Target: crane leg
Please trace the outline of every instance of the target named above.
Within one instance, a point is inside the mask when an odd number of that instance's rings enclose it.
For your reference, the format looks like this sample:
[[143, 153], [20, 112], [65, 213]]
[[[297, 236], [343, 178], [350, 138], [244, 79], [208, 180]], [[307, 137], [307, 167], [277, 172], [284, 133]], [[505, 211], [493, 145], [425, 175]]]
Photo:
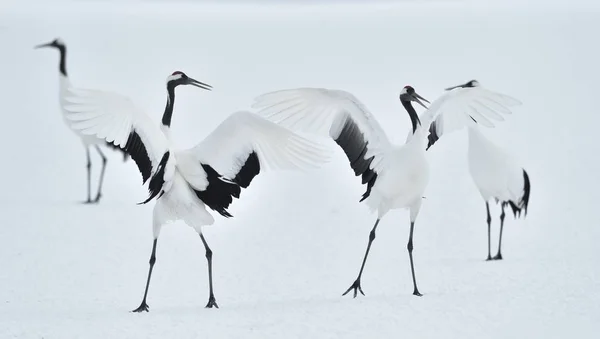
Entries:
[[157, 238], [155, 238], [153, 242], [153, 244], [151, 256], [149, 262], [149, 270], [146, 285], [144, 294], [143, 299], [139, 307], [132, 311], [133, 312], [139, 312], [137, 313], [144, 311], [148, 312], [149, 310], [149, 306], [148, 306], [146, 301], [150, 282], [153, 269], [156, 260], [156, 256]]
[[86, 143], [84, 145], [86, 149], [86, 155], [87, 161], [86, 165], [87, 173], [87, 200], [83, 202], [87, 204], [92, 203], [91, 196], [91, 161], [89, 147]]
[[98, 145], [95, 145], [95, 148], [101, 157], [102, 159], [102, 167], [99, 181], [97, 193], [96, 197], [94, 201], [95, 203], [99, 202], [100, 199], [102, 194], [101, 193], [103, 182], [107, 160], [107, 159], [101, 150]]
[[489, 204], [486, 200], [487, 221], [488, 231], [488, 252], [487, 261], [492, 260], [491, 253], [491, 234], [490, 236], [491, 228], [491, 218], [489, 206]]
[[503, 231], [503, 227], [505, 216], [505, 204], [502, 204], [502, 209], [500, 217], [500, 227], [499, 240], [498, 251], [496, 255], [496, 256], [493, 257], [494, 260], [502, 260], [501, 248]]
[[364, 256], [360, 270], [358, 276], [351, 286], [344, 292], [342, 296], [344, 296], [353, 289], [354, 298], [356, 298], [358, 290], [363, 296], [365, 295], [361, 287], [361, 278], [372, 243], [376, 236], [376, 229], [380, 220], [381, 219], [377, 219], [372, 230], [370, 232], [368, 245]]
[[413, 240], [414, 222], [411, 222], [410, 229], [409, 242], [408, 240], [407, 249], [409, 254], [411, 270], [413, 282], [414, 290], [413, 295], [419, 296], [423, 295], [418, 291], [415, 274], [413, 258], [412, 252], [413, 250]]
[[216, 302], [216, 301], [213, 290], [212, 264], [212, 251], [208, 245], [202, 233], [199, 233], [200, 237], [204, 245], [206, 251], [205, 255], [208, 263], [209, 285], [209, 299], [207, 304], [204, 308], [210, 308], [214, 307], [219, 308]]

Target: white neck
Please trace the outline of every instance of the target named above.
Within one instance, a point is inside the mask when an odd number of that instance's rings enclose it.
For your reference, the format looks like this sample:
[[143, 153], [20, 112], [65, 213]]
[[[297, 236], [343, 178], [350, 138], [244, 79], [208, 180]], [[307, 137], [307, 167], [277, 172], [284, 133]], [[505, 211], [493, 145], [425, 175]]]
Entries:
[[406, 140], [406, 145], [410, 145], [411, 147], [415, 147], [419, 149], [422, 149], [424, 153], [425, 152], [427, 140], [427, 133], [424, 133], [425, 129], [420, 125], [418, 125], [416, 130], [413, 134], [412, 128], [413, 127], [411, 127]]
[[68, 77], [61, 74], [59, 74], [59, 96], [61, 105], [67, 104], [64, 102], [64, 98], [66, 97], [68, 93], [67, 92], [71, 85], [70, 81]]
[[162, 132], [165, 136], [168, 141], [170, 141], [171, 140], [170, 127], [166, 126], [162, 124], [160, 124], [160, 128]]
[[484, 150], [490, 147], [493, 143], [487, 138], [484, 135], [477, 127], [470, 126], [468, 127], [469, 135], [469, 150]]

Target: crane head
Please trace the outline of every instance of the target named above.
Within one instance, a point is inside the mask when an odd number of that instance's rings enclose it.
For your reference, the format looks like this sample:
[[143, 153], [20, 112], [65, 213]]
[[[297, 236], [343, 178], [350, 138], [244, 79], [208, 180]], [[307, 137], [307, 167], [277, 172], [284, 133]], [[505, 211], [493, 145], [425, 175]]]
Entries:
[[48, 43], [37, 45], [34, 47], [35, 49], [47, 47], [51, 47], [59, 49], [64, 48], [65, 48], [65, 44], [64, 43], [60, 38], [57, 38], [52, 41]]
[[425, 108], [427, 110], [427, 106], [420, 100], [426, 101], [424, 102], [430, 103], [429, 101], [418, 94], [412, 86], [408, 85], [404, 87], [400, 93], [399, 97], [402, 102], [409, 102], [413, 101], [419, 104]]
[[201, 82], [189, 77], [184, 73], [180, 71], [176, 71], [167, 77], [167, 88], [174, 88], [179, 85], [190, 85], [198, 87], [207, 90], [211, 90], [212, 86]]
[[476, 80], [471, 80], [463, 84], [450, 87], [445, 89], [447, 91], [457, 88], [468, 88], [479, 87], [480, 85], [478, 81]]

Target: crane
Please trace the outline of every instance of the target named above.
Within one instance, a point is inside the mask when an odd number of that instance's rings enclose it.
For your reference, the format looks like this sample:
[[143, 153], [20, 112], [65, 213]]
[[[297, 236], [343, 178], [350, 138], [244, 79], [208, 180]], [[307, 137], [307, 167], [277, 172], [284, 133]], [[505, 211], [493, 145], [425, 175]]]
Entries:
[[214, 294], [213, 285], [212, 260], [213, 253], [202, 232], [202, 227], [213, 224], [215, 220], [206, 207], [225, 217], [233, 217], [227, 209], [235, 198], [239, 198], [242, 188], [247, 188], [255, 176], [264, 170], [275, 169], [287, 170], [315, 168], [330, 160], [330, 150], [322, 144], [300, 136], [276, 124], [247, 111], [235, 112], [228, 117], [201, 142], [189, 149], [177, 150], [170, 141], [170, 129], [175, 101], [175, 88], [181, 85], [192, 85], [209, 91], [212, 87], [189, 77], [181, 71], [176, 71], [166, 78], [167, 100], [159, 128], [127, 97], [111, 92], [90, 90], [70, 89], [66, 101], [66, 109], [73, 128], [86, 135], [92, 135], [110, 142], [127, 152], [137, 164], [144, 183], [148, 182], [149, 197], [142, 204], [157, 198], [153, 211], [153, 240], [146, 285], [142, 302], [133, 312], [148, 311], [147, 296], [156, 256], [157, 243], [161, 228], [168, 222], [182, 220], [198, 233], [203, 244], [208, 265], [209, 299], [206, 308], [218, 307]]
[[[487, 261], [503, 259], [501, 251], [502, 239], [506, 207], [510, 206], [515, 219], [521, 217], [526, 217], [530, 197], [531, 185], [528, 173], [505, 151], [485, 137], [478, 126], [479, 120], [473, 118], [474, 124], [468, 124], [468, 162], [470, 175], [486, 205], [488, 237], [488, 250]], [[501, 206], [500, 223], [500, 228], [497, 254], [492, 258], [491, 253], [491, 220], [489, 202], [492, 198]], [[443, 116], [439, 116], [430, 126], [427, 149], [434, 145], [447, 129]], [[450, 91], [460, 88], [473, 88], [481, 86], [478, 80], [471, 80], [463, 84], [447, 88], [445, 90]], [[484, 125], [488, 122], [481, 120]]]
[[[301, 88], [280, 90], [266, 93], [257, 97], [252, 107], [258, 110], [256, 113], [293, 131], [309, 132], [332, 138], [345, 153], [356, 176], [361, 176], [362, 182], [367, 188], [359, 202], [365, 201], [371, 211], [377, 211], [377, 218], [369, 235], [368, 243], [357, 278], [343, 294], [344, 296], [352, 290], [355, 298], [358, 290], [364, 295], [361, 285], [361, 280], [366, 261], [380, 221], [391, 209], [408, 209], [410, 213], [410, 227], [407, 248], [410, 263], [414, 296], [422, 296], [417, 286], [413, 256], [413, 244], [414, 226], [421, 207], [423, 194], [429, 181], [429, 165], [426, 155], [426, 149], [429, 126], [435, 119], [441, 117], [452, 122], [454, 127], [464, 126], [472, 121], [469, 117], [498, 120], [496, 111], [504, 112], [518, 101], [511, 97], [479, 87], [455, 89], [446, 93], [432, 103], [428, 109], [424, 102], [429, 103], [426, 99], [419, 95], [412, 86], [406, 85], [400, 92], [399, 99], [409, 116], [412, 127], [404, 145], [393, 145], [375, 118], [362, 102], [349, 92], [340, 90], [320, 88]], [[412, 105], [413, 101], [427, 110], [419, 116]], [[477, 104], [487, 109], [478, 109]]]
[[[84, 203], [89, 204], [94, 203], [98, 203], [102, 195], [102, 188], [107, 161], [106, 157], [99, 147], [100, 144], [114, 148], [112, 145], [92, 136], [84, 135], [71, 128], [71, 129], [79, 138], [85, 148], [87, 161], [86, 165], [87, 173], [87, 198]], [[60, 56], [59, 61], [59, 101], [64, 121], [70, 129], [70, 125], [66, 118], [67, 113], [64, 108], [67, 92], [72, 86], [66, 70], [66, 44], [59, 38], [53, 39], [53, 41], [35, 46], [36, 49], [43, 48], [53, 48], [59, 51]], [[90, 154], [90, 147], [93, 147], [100, 156], [102, 160], [102, 166], [99, 179], [96, 197], [92, 200], [91, 196], [91, 168], [92, 166]], [[123, 152], [123, 160], [127, 161], [127, 154]]]

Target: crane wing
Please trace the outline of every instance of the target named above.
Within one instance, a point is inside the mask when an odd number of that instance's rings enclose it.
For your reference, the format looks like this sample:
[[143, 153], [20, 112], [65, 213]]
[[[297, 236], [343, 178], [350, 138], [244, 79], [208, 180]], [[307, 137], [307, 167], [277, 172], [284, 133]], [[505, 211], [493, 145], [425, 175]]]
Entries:
[[125, 151], [135, 162], [142, 176], [144, 184], [154, 174], [161, 172], [161, 176], [156, 183], [150, 182], [149, 188], [151, 196], [146, 202], [158, 194], [164, 182], [169, 180], [174, 172], [174, 162], [169, 162], [169, 153], [168, 142], [165, 136], [146, 114], [137, 107], [128, 97], [112, 92], [98, 90], [69, 88], [65, 100], [64, 108], [73, 128], [78, 130], [87, 135], [92, 135], [105, 140]]
[[252, 107], [258, 109], [258, 114], [268, 119], [293, 130], [313, 133], [331, 137], [344, 151], [356, 176], [362, 175], [362, 184], [367, 184], [367, 189], [361, 201], [367, 198], [383, 163], [385, 153], [391, 148], [391, 144], [382, 128], [365, 106], [353, 95], [345, 91], [320, 88], [298, 88], [277, 91], [266, 93], [256, 98]]
[[315, 168], [331, 159], [331, 150], [326, 146], [298, 135], [251, 112], [241, 111], [232, 114], [226, 119], [200, 143], [191, 149], [177, 152], [176, 156], [179, 170], [195, 191], [197, 196], [208, 206], [225, 216], [230, 216], [226, 210], [234, 197], [238, 198], [242, 188], [246, 188], [261, 170], [292, 169], [304, 169]]
[[521, 102], [513, 97], [489, 90], [479, 86], [477, 87], [461, 87], [448, 91], [443, 95], [432, 103], [428, 109], [420, 117], [421, 123], [425, 126], [429, 126], [428, 144], [427, 149], [430, 147], [443, 135], [470, 125], [477, 124], [490, 128], [495, 127], [495, 122], [504, 121], [504, 116], [512, 113], [510, 108], [521, 104]]

